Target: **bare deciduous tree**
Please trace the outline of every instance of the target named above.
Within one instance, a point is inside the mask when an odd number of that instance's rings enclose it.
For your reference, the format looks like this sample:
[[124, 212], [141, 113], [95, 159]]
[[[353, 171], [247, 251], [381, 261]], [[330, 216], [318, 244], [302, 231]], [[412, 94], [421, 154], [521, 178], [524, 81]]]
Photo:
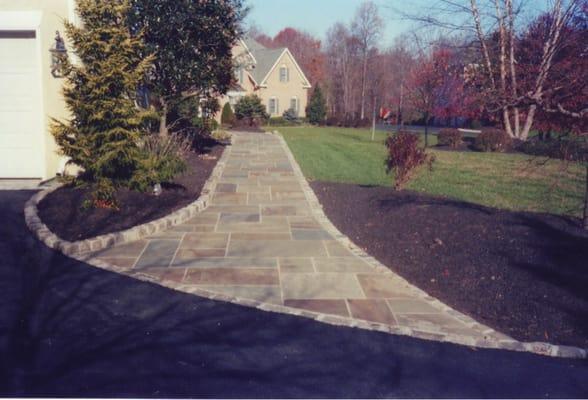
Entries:
[[351, 26], [351, 31], [353, 35], [358, 41], [362, 59], [361, 97], [360, 116], [362, 120], [365, 116], [365, 109], [366, 87], [369, 55], [372, 48], [376, 47], [380, 38], [384, 25], [384, 21], [380, 18], [378, 8], [372, 1], [368, 1], [361, 4], [357, 10]]

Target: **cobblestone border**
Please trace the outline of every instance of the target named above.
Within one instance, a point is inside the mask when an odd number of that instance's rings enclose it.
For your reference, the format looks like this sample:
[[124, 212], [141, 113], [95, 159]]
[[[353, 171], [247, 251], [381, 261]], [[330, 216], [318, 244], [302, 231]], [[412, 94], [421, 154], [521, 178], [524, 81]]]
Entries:
[[[392, 271], [351, 241], [348, 237], [340, 232], [327, 217], [317, 197], [304, 176], [300, 167], [282, 135], [277, 130], [272, 133], [279, 138], [282, 146], [293, 167], [295, 176], [299, 179], [313, 215], [323, 227], [329, 233], [340, 243], [379, 272], [393, 276], [412, 288], [415, 294], [433, 307], [450, 315], [470, 327], [476, 326], [483, 329], [484, 338], [482, 339], [471, 336], [459, 335], [439, 330], [435, 332], [424, 326], [417, 330], [406, 327], [394, 327], [366, 322], [370, 329], [407, 335], [415, 337], [478, 347], [530, 352], [542, 355], [571, 358], [588, 358], [588, 350], [577, 347], [551, 344], [544, 342], [520, 342], [479, 323], [469, 316], [455, 310], [416, 287], [406, 280]], [[354, 321], [351, 326], [356, 326], [358, 322]], [[331, 316], [323, 316], [329, 319], [335, 318]], [[340, 323], [342, 318], [335, 317]]]
[[198, 199], [184, 207], [156, 220], [124, 230], [78, 241], [72, 242], [62, 239], [54, 233], [43, 223], [38, 214], [38, 204], [49, 194], [63, 186], [58, 185], [37, 193], [26, 202], [24, 212], [26, 224], [32, 233], [47, 246], [60, 251], [64, 254], [69, 256], [102, 250], [125, 243], [138, 240], [144, 237], [149, 236], [186, 221], [202, 211], [208, 206], [212, 195], [224, 169], [230, 150], [230, 143], [225, 148], [210, 176], [205, 183]]
[[[535, 353], [539, 355], [556, 357], [581, 359], [588, 358], [588, 350], [569, 346], [562, 346], [539, 342], [519, 342], [488, 328], [488, 335], [483, 339], [470, 336], [431, 331], [430, 328], [415, 329], [359, 320], [351, 318], [323, 314], [316, 312], [232, 296], [215, 292], [149, 275], [148, 271], [131, 270], [94, 258], [90, 253], [69, 253], [70, 257], [98, 268], [128, 276], [141, 281], [153, 283], [179, 292], [188, 293], [213, 300], [233, 303], [238, 305], [256, 308], [264, 311], [285, 314], [307, 318], [332, 325], [349, 327], [412, 337], [474, 347]], [[320, 222], [338, 241], [379, 271], [397, 276], [390, 270], [356, 246], [328, 220], [316, 196], [310, 187], [299, 166], [282, 136], [275, 130], [274, 135], [280, 138], [281, 144], [294, 168], [294, 172], [301, 184], [315, 216]], [[423, 297], [436, 307], [445, 310], [454, 317], [481, 326], [476, 321], [448, 307], [415, 287]], [[206, 196], [212, 195], [231, 150], [228, 145], [209, 180], [213, 181]], [[48, 246], [66, 253], [57, 245], [49, 246], [50, 240], [39, 238]], [[25, 205], [25, 217], [28, 225], [31, 218], [30, 210], [28, 218]], [[32, 203], [36, 212], [36, 206], [43, 196]], [[47, 228], [48, 238], [52, 234]]]

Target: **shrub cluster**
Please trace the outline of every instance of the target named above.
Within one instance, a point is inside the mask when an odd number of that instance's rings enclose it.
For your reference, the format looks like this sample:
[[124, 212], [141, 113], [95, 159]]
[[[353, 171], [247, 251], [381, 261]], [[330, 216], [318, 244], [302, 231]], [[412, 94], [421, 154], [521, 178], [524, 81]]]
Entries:
[[573, 135], [564, 135], [556, 138], [541, 140], [538, 138], [531, 138], [518, 146], [518, 150], [527, 154], [571, 161], [583, 161], [588, 160], [588, 140], [585, 136]]
[[292, 122], [287, 120], [283, 117], [272, 117], [267, 120], [267, 124], [270, 126], [295, 126], [300, 125], [302, 121], [299, 119], [295, 121]]
[[512, 140], [505, 131], [495, 128], [484, 128], [481, 133], [476, 136], [475, 141], [475, 147], [479, 150], [485, 152], [500, 152], [508, 150], [512, 145]]
[[139, 146], [140, 156], [137, 170], [131, 182], [131, 186], [140, 191], [148, 191], [157, 183], [168, 182], [172, 181], [175, 176], [185, 171], [186, 167], [185, 159], [187, 154], [191, 148], [191, 140], [183, 135], [175, 134], [167, 136], [163, 136], [156, 134], [150, 134], [142, 140]]
[[240, 98], [235, 105], [235, 109], [234, 113], [236, 118], [235, 125], [242, 128], [257, 128], [270, 117], [266, 112], [265, 107], [259, 97], [255, 95], [249, 95]]
[[462, 143], [463, 137], [462, 133], [458, 129], [454, 128], [445, 128], [441, 129], [437, 137], [438, 139], [438, 144], [444, 146], [449, 146], [452, 148], [457, 148]]
[[394, 172], [394, 188], [399, 191], [407, 184], [418, 167], [427, 163], [430, 169], [435, 158], [428, 154], [423, 148], [419, 147], [419, 136], [406, 132], [400, 132], [390, 136], [385, 143], [388, 150], [388, 157], [386, 161], [387, 173]]
[[220, 107], [217, 99], [206, 99], [203, 101], [194, 96], [182, 100], [171, 109], [167, 119], [173, 122], [170, 125], [173, 131], [181, 134], [195, 142], [204, 138], [208, 137], [213, 130], [217, 129], [218, 123], [214, 118]]
[[357, 128], [366, 127], [370, 126], [371, 122], [368, 118], [363, 118], [363, 119], [349, 115], [340, 116], [331, 116], [326, 119], [326, 126], [348, 127]]
[[298, 114], [294, 109], [290, 108], [286, 110], [285, 110], [282, 115], [283, 119], [288, 123], [293, 124], [299, 124], [300, 122], [300, 118], [299, 120]]

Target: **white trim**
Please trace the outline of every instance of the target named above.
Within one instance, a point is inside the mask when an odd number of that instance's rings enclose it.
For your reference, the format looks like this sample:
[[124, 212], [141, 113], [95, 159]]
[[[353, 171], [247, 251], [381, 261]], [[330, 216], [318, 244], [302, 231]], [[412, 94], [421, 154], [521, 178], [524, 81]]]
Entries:
[[304, 82], [303, 88], [310, 88], [312, 87], [310, 83], [288, 48], [284, 48], [283, 52], [279, 56], [274, 64], [270, 69], [266, 75], [262, 80], [259, 86], [262, 87], [266, 87], [264, 84], [267, 79], [268, 79], [270, 75], [279, 63], [286, 52], [290, 57], [295, 67], [303, 78]]
[[[276, 96], [272, 96], [268, 98], [268, 102], [267, 109], [268, 113], [270, 116], [275, 115], [279, 115], [279, 102], [277, 97]], [[274, 101], [274, 112], [271, 111], [271, 109], [270, 105], [272, 100]]]
[[297, 96], [291, 96], [290, 99], [290, 105], [289, 109], [291, 109], [292, 101], [293, 100], [295, 100], [295, 106], [294, 111], [297, 113], [299, 113], [300, 109], [299, 111], [300, 104], [299, 100]]
[[243, 96], [247, 94], [247, 91], [238, 91], [230, 90], [232, 91], [227, 91], [226, 96]]
[[242, 38], [239, 38], [239, 40], [248, 53], [251, 57], [254, 63], [257, 64], [257, 60], [255, 58], [253, 54], [248, 47], [245, 42]]
[[77, 26], [79, 25], [79, 20], [78, 15], [76, 11], [76, 1], [74, 0], [67, 0], [68, 10], [68, 18], [69, 22]]

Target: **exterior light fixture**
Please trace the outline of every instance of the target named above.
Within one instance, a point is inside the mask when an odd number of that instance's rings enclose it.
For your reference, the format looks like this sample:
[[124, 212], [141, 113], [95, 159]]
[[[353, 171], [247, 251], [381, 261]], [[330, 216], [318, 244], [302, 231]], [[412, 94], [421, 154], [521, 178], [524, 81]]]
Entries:
[[56, 78], [60, 78], [64, 76], [64, 68], [65, 62], [67, 58], [67, 50], [65, 46], [65, 43], [58, 30], [56, 34], [53, 47], [49, 50], [51, 54], [51, 74]]

